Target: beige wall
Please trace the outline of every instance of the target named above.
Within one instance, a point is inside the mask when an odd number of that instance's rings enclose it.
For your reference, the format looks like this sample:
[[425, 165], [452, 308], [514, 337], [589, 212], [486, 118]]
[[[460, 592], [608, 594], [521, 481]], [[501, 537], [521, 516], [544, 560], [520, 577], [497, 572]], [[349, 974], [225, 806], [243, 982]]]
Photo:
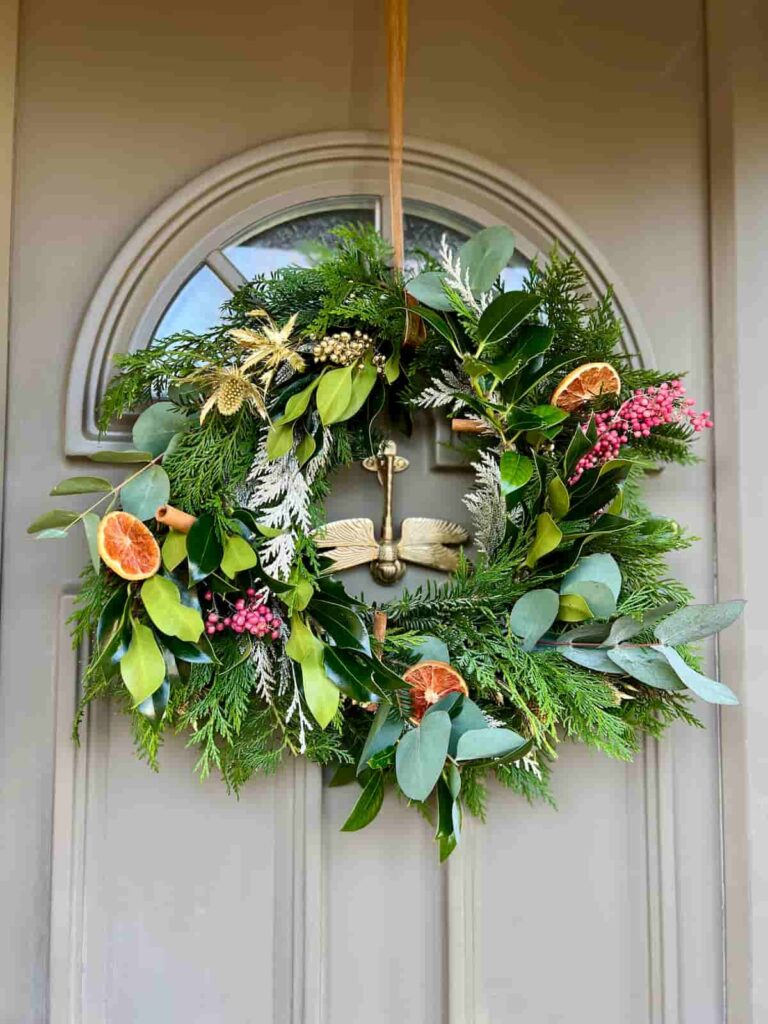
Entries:
[[[34, 433], [28, 404], [10, 394], [9, 469], [25, 487], [14, 492], [6, 536], [15, 542], [51, 481], [40, 470], [40, 437], [60, 445], [65, 381], [44, 372], [51, 351], [70, 350], [89, 297], [116, 250], [156, 204], [201, 170], [263, 141], [316, 130], [385, 127], [380, 4], [366, 0], [204, 3], [21, 0], [11, 368], [18, 395], [38, 394]], [[412, 0], [406, 129], [414, 135], [459, 145], [515, 171], [559, 204], [604, 254], [626, 285], [659, 352], [667, 363], [691, 367], [696, 392], [709, 389], [709, 205], [706, 53], [700, 0], [651, 0], [639, 5], [597, 0], [544, 0], [523, 4], [486, 0]], [[27, 820], [13, 823], [30, 850], [19, 884], [31, 893], [17, 939], [28, 952], [29, 975], [19, 979], [27, 1005], [43, 1008], [47, 851], [39, 836], [39, 822], [48, 820], [50, 775], [44, 751], [26, 750], [13, 762], [16, 774], [35, 773]], [[739, 174], [752, 185], [739, 198], [740, 259], [762, 263], [768, 229], [752, 232], [752, 211], [763, 204], [764, 152], [753, 152], [764, 126], [765, 81], [753, 52], [753, 71], [742, 85], [751, 103], [741, 108]], [[707, 599], [713, 543], [708, 468], [691, 475], [689, 493], [676, 493], [677, 483], [658, 485], [667, 510], [691, 521], [691, 497], [700, 499], [692, 525], [704, 538], [688, 577], [703, 599]], [[748, 335], [742, 355], [749, 403], [762, 403], [760, 309], [742, 292]], [[691, 764], [691, 786], [680, 795], [679, 827], [712, 789], [696, 785], [697, 741], [682, 737], [676, 756]], [[737, 940], [734, 992], [745, 983], [746, 949]], [[748, 498], [732, 488], [727, 535]], [[701, 891], [682, 877], [681, 903], [694, 909]], [[756, 26], [745, 16], [735, 46], [744, 46]], [[733, 197], [724, 196], [722, 217], [728, 224]], [[753, 433], [731, 441], [751, 449]], [[757, 596], [764, 578], [746, 581]], [[745, 881], [737, 851], [734, 877]], [[759, 643], [750, 653], [758, 676]], [[725, 2], [709, 5], [726, 19]], [[696, 984], [692, 977], [680, 979], [683, 990]], [[727, 314], [721, 328], [735, 337]], [[757, 708], [751, 729], [763, 726]], [[705, 742], [718, 744], [714, 728]], [[742, 583], [733, 571], [728, 586]]]

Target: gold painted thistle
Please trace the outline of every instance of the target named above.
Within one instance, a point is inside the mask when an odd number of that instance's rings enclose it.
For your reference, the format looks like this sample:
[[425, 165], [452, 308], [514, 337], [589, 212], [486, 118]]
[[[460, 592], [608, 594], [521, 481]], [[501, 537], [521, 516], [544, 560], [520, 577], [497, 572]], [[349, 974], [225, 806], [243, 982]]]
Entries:
[[408, 468], [408, 461], [397, 454], [396, 444], [389, 440], [381, 445], [378, 455], [362, 462], [365, 469], [375, 471], [384, 489], [384, 510], [380, 540], [376, 539], [373, 521], [367, 518], [352, 518], [331, 522], [316, 532], [317, 547], [326, 550], [331, 562], [328, 573], [341, 571], [370, 562], [371, 574], [377, 582], [387, 585], [400, 581], [406, 570], [406, 562], [448, 572], [454, 571], [458, 564], [459, 547], [470, 539], [464, 527], [448, 521], [421, 517], [410, 517], [402, 521], [400, 540], [395, 540], [392, 515], [394, 475]]

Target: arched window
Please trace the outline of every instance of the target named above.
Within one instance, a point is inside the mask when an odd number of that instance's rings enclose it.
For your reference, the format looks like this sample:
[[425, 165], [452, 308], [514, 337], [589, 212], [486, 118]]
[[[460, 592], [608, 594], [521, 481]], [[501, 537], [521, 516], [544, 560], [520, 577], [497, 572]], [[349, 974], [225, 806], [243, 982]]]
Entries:
[[[354, 132], [319, 134], [273, 143], [238, 156], [208, 171], [167, 200], [144, 222], [116, 257], [92, 299], [79, 334], [70, 371], [66, 416], [66, 454], [90, 454], [100, 442], [95, 415], [104, 386], [113, 372], [115, 354], [151, 345], [153, 339], [183, 330], [202, 331], [217, 323], [220, 306], [237, 288], [256, 275], [311, 258], [312, 246], [330, 241], [329, 230], [340, 223], [363, 222], [377, 226], [385, 235], [389, 224], [386, 142], [375, 134]], [[577, 255], [596, 294], [612, 285], [626, 328], [625, 349], [648, 365], [653, 359], [638, 318], [619, 282], [593, 247], [555, 205], [507, 171], [455, 148], [411, 140], [405, 149], [404, 222], [406, 254], [421, 250], [436, 254], [443, 234], [456, 245], [483, 225], [506, 223], [517, 235], [517, 254], [505, 274], [509, 286], [518, 287], [533, 256], [546, 254], [555, 243]], [[127, 431], [117, 425], [101, 439], [114, 447], [128, 442]]]

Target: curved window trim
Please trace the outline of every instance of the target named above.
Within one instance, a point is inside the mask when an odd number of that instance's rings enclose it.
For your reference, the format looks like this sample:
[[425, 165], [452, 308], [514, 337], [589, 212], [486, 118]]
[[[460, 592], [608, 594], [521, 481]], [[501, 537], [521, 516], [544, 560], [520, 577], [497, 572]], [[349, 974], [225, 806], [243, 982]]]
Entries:
[[[191, 274], [204, 263], [232, 290], [246, 281], [221, 250], [259, 228], [283, 219], [290, 208], [304, 206], [333, 208], [354, 197], [383, 197], [379, 206], [381, 229], [388, 230], [388, 149], [385, 135], [365, 132], [329, 132], [295, 137], [255, 148], [213, 167], [171, 196], [144, 221], [114, 259], [91, 300], [78, 335], [68, 381], [65, 432], [65, 453], [72, 456], [91, 454], [100, 445], [95, 416], [99, 398], [113, 370], [115, 354], [147, 346], [165, 310]], [[412, 202], [454, 211], [457, 217], [485, 225], [505, 223], [515, 231], [519, 250], [528, 258], [546, 254], [555, 242], [578, 255], [594, 293], [602, 293], [612, 284], [618, 310], [625, 325], [625, 350], [645, 365], [654, 365], [653, 353], [629, 294], [596, 248], [555, 204], [509, 171], [459, 148], [418, 139], [407, 140], [404, 161], [404, 197]], [[101, 438], [115, 447], [127, 443], [126, 434], [116, 430]]]

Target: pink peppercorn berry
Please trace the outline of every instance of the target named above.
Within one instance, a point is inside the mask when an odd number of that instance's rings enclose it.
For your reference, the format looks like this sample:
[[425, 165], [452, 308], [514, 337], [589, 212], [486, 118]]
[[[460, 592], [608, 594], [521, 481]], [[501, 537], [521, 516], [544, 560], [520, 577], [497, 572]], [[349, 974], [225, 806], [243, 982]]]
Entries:
[[205, 631], [209, 636], [229, 630], [237, 635], [246, 634], [262, 640], [276, 640], [280, 638], [283, 621], [279, 615], [268, 607], [269, 593], [266, 587], [259, 591], [251, 587], [246, 590], [245, 596], [238, 596], [233, 600], [221, 595], [215, 595], [209, 590], [203, 594], [204, 601], [214, 605], [205, 617]]
[[594, 417], [598, 438], [594, 447], [578, 461], [568, 482], [571, 486], [579, 481], [584, 472], [616, 458], [622, 446], [631, 443], [632, 439], [648, 437], [654, 427], [670, 423], [687, 423], [697, 433], [714, 426], [709, 411], [697, 413], [694, 408], [695, 400], [684, 397], [686, 390], [680, 379], [659, 386], [636, 390], [633, 395], [616, 410], [607, 410], [596, 413]]

